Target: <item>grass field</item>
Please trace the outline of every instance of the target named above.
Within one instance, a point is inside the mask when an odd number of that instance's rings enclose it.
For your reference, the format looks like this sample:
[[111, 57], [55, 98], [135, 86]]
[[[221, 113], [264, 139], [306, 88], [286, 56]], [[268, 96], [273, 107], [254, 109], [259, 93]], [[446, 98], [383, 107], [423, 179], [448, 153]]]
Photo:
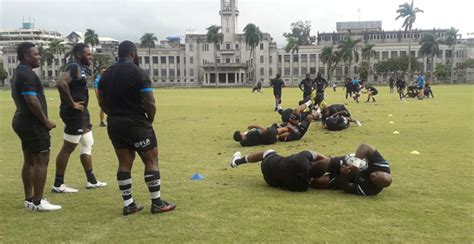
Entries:
[[[398, 101], [396, 94], [390, 94], [387, 87], [380, 87], [376, 103], [357, 103], [343, 98], [343, 90], [328, 90], [327, 99], [328, 103], [346, 103], [353, 116], [362, 121], [363, 127], [353, 127], [341, 132], [327, 132], [314, 123], [301, 141], [248, 148], [242, 148], [232, 140], [232, 132], [237, 129], [243, 130], [250, 124], [268, 125], [281, 119], [273, 110], [273, 97], [270, 89], [264, 89], [264, 94], [252, 94], [249, 89], [155, 89], [158, 111], [155, 126], [159, 142], [163, 197], [178, 204], [177, 210], [163, 215], [150, 215], [149, 210], [149, 194], [143, 180], [143, 165], [137, 160], [132, 176], [134, 200], [146, 204], [146, 211], [127, 217], [120, 215], [123, 206], [115, 178], [117, 161], [105, 129], [98, 127], [98, 106], [93, 95], [90, 108], [94, 127], [95, 146], [93, 152], [94, 170], [99, 179], [109, 183], [108, 187], [93, 191], [85, 190], [85, 179], [77, 150], [70, 159], [65, 180], [67, 184], [81, 189], [77, 194], [52, 195], [49, 191], [54, 179], [55, 158], [62, 143], [63, 125], [58, 115], [59, 99], [57, 90], [47, 90], [50, 117], [59, 125], [52, 132], [52, 150], [45, 195], [51, 202], [63, 205], [63, 210], [49, 213], [32, 213], [22, 208], [23, 190], [20, 175], [22, 160], [19, 140], [10, 127], [14, 106], [8, 90], [0, 90], [0, 201], [0, 243], [34, 242], [39, 243], [66, 242], [126, 243], [131, 242], [175, 243], [188, 242], [224, 243], [273, 242], [284, 243], [319, 242], [346, 243], [350, 242], [473, 243], [474, 177], [474, 86], [434, 86], [435, 99]], [[268, 187], [263, 180], [259, 165], [245, 165], [233, 170], [227, 164], [234, 151], [239, 150], [245, 153], [272, 148], [285, 156], [308, 148], [334, 157], [351, 152], [362, 142], [366, 142], [376, 147], [390, 163], [394, 181], [391, 186], [375, 197], [359, 197], [335, 191], [310, 190], [304, 193], [293, 193]], [[295, 107], [302, 93], [294, 87], [283, 90], [283, 107]], [[189, 180], [194, 173], [200, 173], [206, 177], [201, 181]], [[413, 150], [419, 151], [421, 155], [410, 155]], [[394, 135], [395, 130], [401, 134]]]

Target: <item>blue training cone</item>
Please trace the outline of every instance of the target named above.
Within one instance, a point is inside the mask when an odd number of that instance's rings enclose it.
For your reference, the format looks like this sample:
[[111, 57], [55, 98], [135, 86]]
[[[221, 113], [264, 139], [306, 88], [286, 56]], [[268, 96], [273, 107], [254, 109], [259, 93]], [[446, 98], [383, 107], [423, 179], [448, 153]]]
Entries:
[[204, 178], [204, 176], [198, 173], [196, 173], [192, 175], [191, 180], [203, 180]]

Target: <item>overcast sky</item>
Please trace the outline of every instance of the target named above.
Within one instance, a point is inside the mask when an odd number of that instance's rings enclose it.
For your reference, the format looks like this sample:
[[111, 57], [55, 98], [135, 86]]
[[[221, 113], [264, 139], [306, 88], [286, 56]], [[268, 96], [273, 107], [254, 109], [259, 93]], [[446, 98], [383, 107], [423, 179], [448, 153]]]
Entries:
[[[220, 25], [220, 18], [218, 13], [220, 6], [219, 0], [104, 0], [14, 0], [0, 0], [0, 29], [12, 29], [21, 27], [22, 18], [34, 18], [36, 28], [58, 31], [66, 35], [74, 30], [83, 32], [87, 28], [94, 29], [99, 35], [111, 37], [120, 40], [128, 39], [136, 42], [146, 32], [153, 32], [160, 40], [172, 35], [185, 36], [185, 31], [194, 29], [196, 34], [205, 34], [207, 27], [213, 24]], [[286, 43], [282, 33], [290, 31], [290, 24], [298, 20], [308, 20], [312, 22], [312, 34], [316, 36], [317, 32], [331, 32], [335, 30], [337, 21], [358, 21], [360, 8], [360, 21], [377, 20], [382, 20], [382, 27], [386, 30], [398, 30], [402, 24], [402, 20], [395, 21], [396, 11], [399, 5], [410, 0], [238, 0], [239, 18], [239, 33], [247, 23], [254, 23], [263, 31], [271, 34], [280, 47]], [[467, 0], [416, 0], [414, 5], [424, 10], [425, 14], [418, 14], [414, 28], [427, 29], [457, 27], [465, 38], [468, 33], [474, 33], [474, 19], [472, 11], [474, 4]]]

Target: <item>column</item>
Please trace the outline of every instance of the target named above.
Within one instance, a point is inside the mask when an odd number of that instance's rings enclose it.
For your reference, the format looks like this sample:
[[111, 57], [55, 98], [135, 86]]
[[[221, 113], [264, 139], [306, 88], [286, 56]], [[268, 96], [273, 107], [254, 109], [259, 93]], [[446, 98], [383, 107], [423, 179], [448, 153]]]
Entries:
[[226, 82], [226, 84], [230, 83], [227, 81], [229, 80], [228, 77], [228, 72], [225, 72]]

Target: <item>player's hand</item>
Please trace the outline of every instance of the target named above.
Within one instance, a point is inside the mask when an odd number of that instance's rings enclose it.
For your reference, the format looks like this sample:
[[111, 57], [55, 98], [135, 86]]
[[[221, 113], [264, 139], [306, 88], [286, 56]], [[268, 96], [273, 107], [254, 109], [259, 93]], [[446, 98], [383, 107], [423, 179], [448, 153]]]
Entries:
[[49, 130], [50, 130], [56, 127], [56, 125], [53, 121], [49, 120], [48, 119], [45, 125], [45, 127]]
[[82, 101], [78, 101], [80, 102], [74, 102], [73, 105], [73, 109], [77, 110], [84, 111], [84, 102]]

